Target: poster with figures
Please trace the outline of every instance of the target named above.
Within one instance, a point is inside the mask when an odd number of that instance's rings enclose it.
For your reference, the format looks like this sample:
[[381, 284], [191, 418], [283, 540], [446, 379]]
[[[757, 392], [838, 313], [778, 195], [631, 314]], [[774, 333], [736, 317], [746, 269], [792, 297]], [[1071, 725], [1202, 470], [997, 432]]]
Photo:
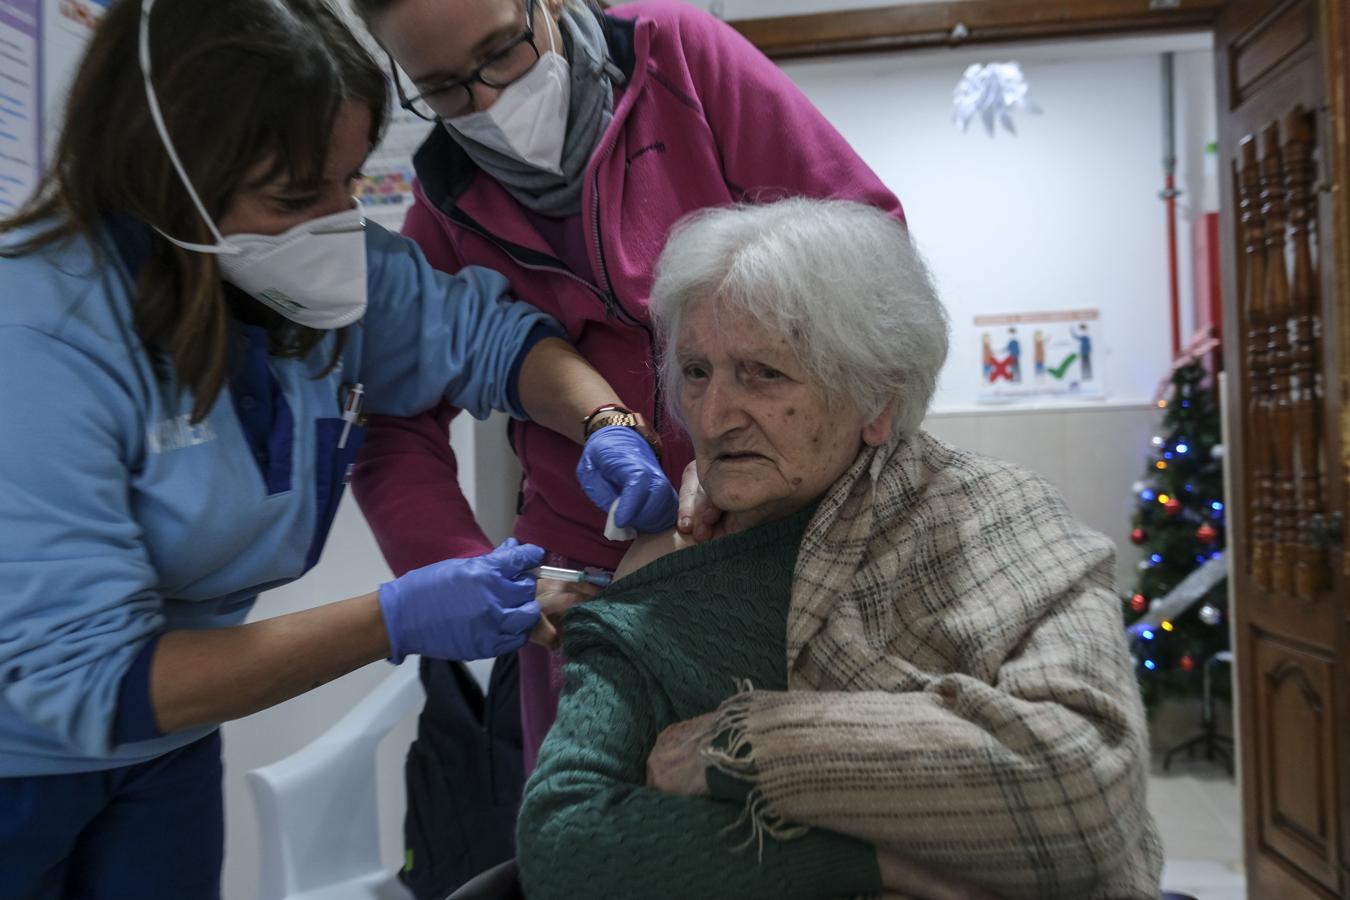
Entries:
[[1105, 393], [1100, 358], [1104, 350], [1101, 311], [1094, 309], [975, 316], [974, 335], [979, 344], [981, 375], [977, 403], [1002, 404], [1049, 399], [1105, 399]]
[[366, 218], [396, 232], [401, 229], [405, 215], [414, 200], [412, 155], [428, 134], [431, 124], [415, 115], [399, 108], [396, 98], [391, 102], [392, 116], [381, 144], [375, 149], [362, 167], [364, 177], [358, 182], [356, 195], [362, 204]]
[[39, 72], [40, 12], [38, 0], [0, 0], [0, 216], [12, 215], [27, 200], [36, 186], [41, 170], [42, 108]]
[[90, 37], [103, 16], [111, 0], [41, 0], [42, 38], [42, 105], [44, 116], [44, 154], [48, 154], [57, 142], [67, 96], [78, 65]]
[[[397, 93], [391, 83], [389, 106], [390, 118], [380, 145], [375, 148], [362, 167], [363, 178], [356, 185], [356, 195], [362, 205], [365, 217], [391, 231], [398, 232], [414, 199], [413, 187], [414, 173], [412, 157], [432, 127], [431, 123], [402, 108]], [[348, 3], [338, 7], [352, 30], [376, 59], [393, 71], [390, 58], [369, 33]]]
[[61, 27], [72, 32], [80, 39], [86, 39], [100, 20], [111, 0], [59, 0], [57, 9]]

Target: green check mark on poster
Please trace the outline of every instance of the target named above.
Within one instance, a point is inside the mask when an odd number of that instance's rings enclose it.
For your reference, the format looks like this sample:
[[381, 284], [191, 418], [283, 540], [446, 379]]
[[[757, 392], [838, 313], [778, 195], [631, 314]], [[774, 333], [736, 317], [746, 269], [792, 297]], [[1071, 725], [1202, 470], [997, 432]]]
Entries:
[[1048, 372], [1057, 379], [1063, 379], [1067, 371], [1072, 364], [1078, 357], [1078, 353], [1072, 353], [1057, 367], [1049, 367]]

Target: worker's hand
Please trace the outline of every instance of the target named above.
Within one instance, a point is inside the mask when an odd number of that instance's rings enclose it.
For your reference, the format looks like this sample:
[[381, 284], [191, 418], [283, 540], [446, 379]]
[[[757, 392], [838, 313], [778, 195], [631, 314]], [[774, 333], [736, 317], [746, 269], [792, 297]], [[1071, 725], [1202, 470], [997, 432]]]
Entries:
[[617, 528], [632, 528], [643, 533], [660, 532], [675, 524], [678, 498], [650, 445], [635, 429], [623, 426], [608, 426], [599, 429], [587, 439], [577, 470], [577, 476], [586, 495], [603, 510], [608, 511], [617, 498], [614, 519]]
[[408, 573], [379, 587], [379, 600], [390, 644], [389, 660], [397, 665], [410, 652], [438, 659], [463, 660], [494, 658], [522, 647], [540, 618], [540, 607], [535, 597], [537, 579], [526, 572], [542, 563], [546, 552], [538, 546], [519, 544], [513, 537], [482, 557], [446, 560]]

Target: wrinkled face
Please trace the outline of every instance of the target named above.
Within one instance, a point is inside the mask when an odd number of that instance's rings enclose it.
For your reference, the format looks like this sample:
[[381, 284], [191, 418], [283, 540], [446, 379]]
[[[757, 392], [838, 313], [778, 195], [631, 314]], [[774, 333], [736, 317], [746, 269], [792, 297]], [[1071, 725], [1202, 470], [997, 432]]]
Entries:
[[[420, 93], [466, 77], [490, 60], [522, 34], [526, 27], [526, 3], [533, 3], [533, 44], [541, 54], [554, 47], [559, 54], [565, 52], [557, 22], [562, 10], [562, 0], [403, 0], [370, 21], [370, 31], [408, 77], [405, 85]], [[474, 110], [489, 109], [501, 91], [476, 82], [470, 86]], [[436, 112], [448, 117], [470, 111], [457, 106], [451, 92], [426, 98]], [[504, 71], [496, 74], [508, 79], [524, 72]], [[523, 62], [532, 63], [537, 55], [529, 52]]]
[[270, 159], [257, 165], [258, 178], [252, 178], [235, 194], [218, 225], [223, 235], [244, 233], [273, 235], [281, 233], [312, 219], [345, 211], [352, 207], [356, 181], [361, 177], [360, 169], [370, 151], [371, 112], [366, 106], [353, 103], [345, 106], [337, 112], [320, 183], [295, 185], [285, 176], [269, 181], [264, 176], [273, 167]]
[[684, 380], [678, 400], [693, 441], [700, 480], [711, 501], [742, 527], [784, 517], [818, 499], [847, 469], [865, 443], [877, 445], [890, 433], [889, 411], [869, 424], [857, 409], [829, 405], [822, 386], [804, 369], [788, 340], [745, 313], [727, 310], [715, 300], [696, 301], [686, 313], [674, 350]]

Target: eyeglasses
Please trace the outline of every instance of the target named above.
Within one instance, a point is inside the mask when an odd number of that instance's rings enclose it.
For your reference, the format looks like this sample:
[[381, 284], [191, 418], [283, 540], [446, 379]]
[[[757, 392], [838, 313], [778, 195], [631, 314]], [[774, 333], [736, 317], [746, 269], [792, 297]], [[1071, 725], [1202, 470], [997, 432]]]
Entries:
[[526, 74], [541, 57], [534, 41], [533, 18], [534, 0], [525, 0], [526, 12], [526, 26], [524, 31], [498, 50], [468, 76], [437, 84], [409, 98], [403, 86], [403, 77], [390, 56], [390, 65], [400, 104], [403, 108], [428, 121], [457, 117], [473, 110], [476, 104], [472, 92], [472, 84], [481, 83], [496, 90], [503, 89]]

